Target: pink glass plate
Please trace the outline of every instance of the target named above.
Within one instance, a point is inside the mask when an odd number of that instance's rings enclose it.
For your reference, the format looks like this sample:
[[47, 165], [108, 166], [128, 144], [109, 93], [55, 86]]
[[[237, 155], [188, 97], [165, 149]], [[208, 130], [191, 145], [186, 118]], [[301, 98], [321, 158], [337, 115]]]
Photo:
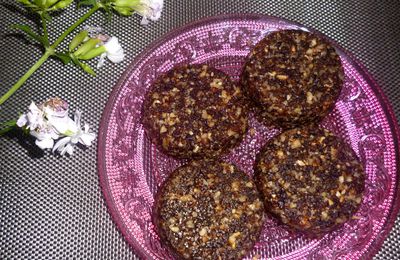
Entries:
[[[251, 47], [269, 32], [281, 29], [299, 29], [309, 31], [313, 31], [295, 23], [272, 17], [257, 15], [229, 15], [210, 18], [190, 24], [172, 32], [156, 42], [135, 59], [122, 77], [112, 93], [104, 112], [99, 133], [98, 162], [100, 181], [107, 204], [114, 220], [137, 254], [146, 259], [171, 259], [172, 257], [162, 245], [151, 221], [155, 193], [169, 172], [185, 162], [172, 159], [158, 151], [145, 135], [140, 120], [144, 94], [155, 77], [180, 63], [207, 63], [223, 70], [237, 80], [243, 62]], [[398, 127], [392, 111], [381, 90], [367, 73], [363, 67], [354, 61], [344, 50], [337, 46], [338, 51], [342, 59], [346, 75], [344, 87], [333, 111], [321, 124], [345, 139], [354, 149], [364, 165], [367, 177], [365, 196], [361, 207], [353, 219], [344, 225], [341, 229], [326, 235], [320, 239], [309, 239], [298, 234], [288, 232], [271, 218], [267, 220], [260, 239], [248, 257], [282, 259], [348, 259], [371, 258], [378, 250], [393, 224], [399, 208], [399, 193], [397, 182], [399, 172]], [[278, 133], [277, 129], [266, 128], [251, 117], [251, 126], [255, 131], [254, 135], [249, 132], [242, 144], [224, 159], [236, 164], [251, 176], [255, 154], [267, 140]]]

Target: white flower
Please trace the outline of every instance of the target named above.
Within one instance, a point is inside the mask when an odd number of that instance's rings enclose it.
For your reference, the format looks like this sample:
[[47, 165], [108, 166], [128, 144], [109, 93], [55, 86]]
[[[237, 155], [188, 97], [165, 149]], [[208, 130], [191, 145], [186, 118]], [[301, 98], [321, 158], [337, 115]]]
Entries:
[[62, 155], [66, 154], [64, 153], [72, 154], [74, 150], [74, 146], [79, 143], [86, 146], [90, 146], [92, 141], [95, 139], [95, 135], [89, 132], [89, 125], [85, 123], [83, 131], [80, 127], [81, 112], [77, 111], [76, 110], [74, 118], [74, 122], [70, 117], [69, 120], [63, 124], [54, 125], [55, 129], [61, 134], [67, 137], [61, 139], [55, 144], [53, 148], [53, 152], [58, 151]]
[[47, 128], [43, 128], [39, 130], [32, 130], [31, 129], [30, 134], [36, 138], [35, 143], [38, 147], [44, 150], [45, 149], [50, 149], [52, 148], [54, 144], [54, 140], [58, 139], [59, 137], [59, 135], [55, 132], [53, 128], [49, 127]]
[[98, 62], [97, 67], [98, 68], [102, 67], [104, 64], [105, 57], [107, 57], [111, 62], [116, 63], [122, 62], [125, 56], [124, 52], [121, 45], [120, 44], [117, 37], [113, 36], [114, 37], [111, 37], [104, 43], [105, 53], [102, 53]]
[[37, 106], [33, 101], [30, 106], [28, 112], [20, 116], [17, 122], [17, 126], [21, 127], [25, 127], [30, 130], [30, 134], [36, 138], [35, 144], [42, 149], [52, 148], [54, 144], [54, 140], [59, 138], [59, 135], [57, 134], [49, 123], [47, 119], [46, 112], [49, 116], [56, 115], [60, 115], [61, 111], [56, 112], [51, 110], [49, 107], [41, 105]]
[[133, 13], [137, 13], [143, 17], [141, 22], [142, 26], [148, 24], [148, 20], [156, 21], [160, 18], [163, 5], [163, 0], [111, 0], [111, 5], [114, 10], [122, 15], [130, 15]]
[[163, 6], [163, 0], [140, 0], [140, 4], [136, 11], [139, 14], [143, 17], [141, 23], [143, 25], [148, 24], [148, 19], [155, 21], [159, 19], [161, 15], [161, 13]]
[[[62, 155], [66, 153], [73, 154], [74, 146], [78, 143], [89, 146], [96, 136], [89, 132], [89, 125], [85, 124], [84, 129], [80, 129], [80, 123], [81, 113], [76, 111], [73, 121], [68, 115], [68, 104], [63, 100], [59, 98], [52, 98], [37, 106], [33, 101], [29, 107], [29, 111], [18, 118], [17, 125], [20, 127], [24, 127], [30, 130], [29, 133], [36, 138], [35, 144], [42, 149], [49, 149], [53, 148], [53, 152], [58, 151]], [[58, 138], [62, 137], [55, 145], [55, 140], [60, 139]]]
[[114, 63], [118, 63], [122, 61], [123, 61], [125, 55], [121, 45], [120, 44], [117, 37], [113, 36], [104, 44], [106, 51], [107, 58], [111, 60]]
[[45, 126], [44, 115], [43, 110], [39, 109], [39, 107], [33, 102], [32, 102], [29, 107], [29, 111], [26, 113], [21, 115], [19, 118], [17, 122], [17, 126], [22, 127], [24, 126], [29, 129], [33, 130], [39, 128], [44, 128]]

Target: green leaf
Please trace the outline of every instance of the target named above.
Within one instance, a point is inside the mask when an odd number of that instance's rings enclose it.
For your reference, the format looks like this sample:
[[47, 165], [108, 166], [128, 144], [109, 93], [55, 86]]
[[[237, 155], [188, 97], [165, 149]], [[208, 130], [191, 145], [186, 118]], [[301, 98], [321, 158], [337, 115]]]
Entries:
[[71, 58], [68, 54], [64, 53], [56, 53], [55, 56], [60, 59], [63, 63], [64, 65], [68, 64], [71, 60]]
[[16, 126], [17, 121], [15, 120], [12, 120], [5, 122], [1, 124], [0, 125], [1, 126], [8, 126], [6, 127]]
[[91, 67], [84, 63], [80, 63], [81, 68], [86, 72], [93, 76], [96, 76], [96, 74]]
[[96, 0], [82, 0], [78, 2], [77, 7], [80, 8], [82, 6], [92, 6], [96, 5]]
[[40, 43], [44, 46], [46, 46], [46, 41], [43, 37], [38, 35], [34, 32], [32, 30], [28, 25], [19, 24], [15, 24], [11, 26], [11, 28], [16, 29], [22, 30], [24, 32], [33, 39]]
[[17, 126], [16, 124], [16, 120], [11, 120], [0, 124], [0, 136], [4, 135], [5, 134], [10, 131], [14, 130]]
[[92, 76], [96, 76], [95, 72], [91, 69], [88, 65], [81, 62], [73, 55], [71, 55], [71, 58], [74, 64], [80, 67], [86, 72], [92, 75]]

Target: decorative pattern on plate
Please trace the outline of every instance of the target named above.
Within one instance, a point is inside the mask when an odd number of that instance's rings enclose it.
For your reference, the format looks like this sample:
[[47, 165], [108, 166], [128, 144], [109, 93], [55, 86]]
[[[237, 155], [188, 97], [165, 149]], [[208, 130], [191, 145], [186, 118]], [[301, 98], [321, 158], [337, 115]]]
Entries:
[[[152, 81], [160, 74], [181, 63], [207, 63], [223, 70], [237, 80], [244, 60], [251, 47], [269, 32], [280, 29], [295, 29], [310, 30], [298, 24], [276, 18], [256, 15], [231, 15], [212, 18], [191, 24], [169, 34], [154, 44], [144, 52], [131, 64], [113, 92], [103, 115], [99, 139], [98, 161], [100, 181], [111, 214], [126, 238], [138, 254], [147, 259], [171, 259], [170, 253], [162, 246], [152, 223], [152, 209], [157, 189], [171, 171], [183, 163], [168, 157], [157, 150], [145, 135], [140, 122], [143, 98]], [[379, 88], [360, 65], [353, 61], [345, 51], [337, 47], [345, 69], [346, 79], [341, 95], [334, 109], [321, 124], [345, 139], [357, 153], [365, 167], [367, 176], [365, 196], [361, 208], [354, 218], [340, 229], [327, 235], [320, 239], [309, 239], [297, 234], [289, 232], [270, 218], [266, 222], [260, 240], [247, 258], [302, 259], [331, 259], [342, 258], [350, 259], [369, 258], [377, 251], [391, 227], [399, 208], [399, 194], [397, 184], [399, 169], [398, 133], [397, 124], [385, 98]], [[224, 158], [251, 175], [255, 155], [267, 140], [278, 133], [277, 129], [266, 128], [252, 117], [250, 124], [251, 129], [241, 145]]]

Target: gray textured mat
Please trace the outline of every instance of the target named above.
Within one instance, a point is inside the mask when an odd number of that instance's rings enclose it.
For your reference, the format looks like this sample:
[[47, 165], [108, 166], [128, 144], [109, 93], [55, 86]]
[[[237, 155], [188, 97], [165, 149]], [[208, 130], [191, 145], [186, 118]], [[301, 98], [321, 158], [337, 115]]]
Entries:
[[[400, 118], [400, 17], [400, 4], [399, 0], [387, 1], [261, 1], [166, 0], [161, 20], [146, 27], [139, 26], [140, 17], [125, 18], [115, 17], [111, 23], [105, 23], [104, 18], [99, 12], [86, 23], [101, 26], [109, 33], [119, 37], [127, 54], [126, 60], [120, 65], [108, 65], [99, 70], [96, 78], [84, 74], [73, 66], [63, 67], [52, 60], [48, 62], [29, 79], [21, 91], [14, 95], [0, 110], [0, 121], [13, 119], [28, 106], [31, 100], [40, 101], [50, 96], [59, 96], [69, 101], [72, 110], [79, 107], [83, 112], [83, 121], [87, 122], [97, 130], [101, 115], [109, 94], [120, 76], [132, 59], [150, 43], [172, 29], [203, 17], [224, 13], [260, 13], [283, 17], [317, 29], [338, 42], [364, 64], [382, 87], [392, 104], [397, 118]], [[134, 253], [115, 226], [108, 212], [99, 187], [96, 164], [96, 144], [86, 150], [76, 150], [73, 157], [57, 157], [31, 148], [29, 143], [15, 136], [0, 139], [0, 259], [135, 259]], [[32, 23], [29, 19], [15, 14], [14, 0], [2, 0], [0, 6], [0, 73], [1, 93], [11, 86], [40, 56], [40, 50], [19, 39], [7, 26], [21, 21]], [[400, 221], [398, 221], [375, 259], [400, 259]], [[55, 17], [49, 29], [57, 37], [69, 23], [83, 13], [70, 7], [62, 15]]]

